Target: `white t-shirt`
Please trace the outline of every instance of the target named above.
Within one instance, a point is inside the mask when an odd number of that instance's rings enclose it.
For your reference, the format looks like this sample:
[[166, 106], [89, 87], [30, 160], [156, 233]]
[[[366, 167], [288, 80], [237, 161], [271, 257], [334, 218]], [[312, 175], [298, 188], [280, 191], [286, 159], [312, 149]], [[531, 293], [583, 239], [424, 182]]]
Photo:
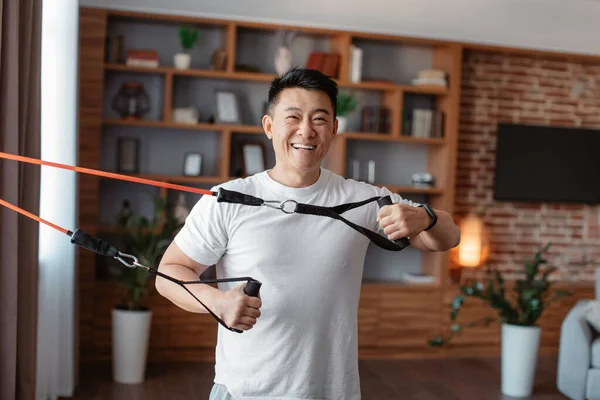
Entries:
[[[215, 382], [225, 385], [235, 399], [279, 399], [283, 400], [308, 399], [347, 400], [360, 399], [357, 347], [357, 313], [364, 262], [369, 239], [342, 222], [328, 217], [300, 214], [288, 214], [272, 208], [217, 202], [215, 196], [203, 196], [193, 208], [175, 242], [188, 257], [208, 266], [216, 264], [217, 278], [249, 276], [262, 282], [260, 294], [262, 300], [261, 315], [253, 328], [240, 334], [228, 330], [219, 325], [216, 351]], [[323, 168], [318, 181], [309, 187], [292, 189], [272, 180], [266, 171], [244, 179], [238, 179], [225, 183], [222, 187], [268, 200], [282, 201], [292, 199], [298, 202], [328, 207], [367, 199], [376, 196], [391, 195], [393, 201], [416, 205], [385, 189], [341, 177]], [[377, 230], [378, 205], [375, 201], [342, 214], [346, 219], [372, 230]], [[219, 289], [227, 290], [241, 283], [219, 283]]]

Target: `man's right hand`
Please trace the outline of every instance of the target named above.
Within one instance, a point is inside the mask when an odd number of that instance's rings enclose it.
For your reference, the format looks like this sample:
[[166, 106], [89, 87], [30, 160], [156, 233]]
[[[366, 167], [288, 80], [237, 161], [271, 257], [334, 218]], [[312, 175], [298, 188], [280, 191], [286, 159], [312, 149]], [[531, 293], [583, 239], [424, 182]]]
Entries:
[[256, 323], [261, 314], [260, 309], [262, 302], [260, 297], [254, 297], [246, 295], [243, 290], [247, 283], [242, 283], [232, 289], [223, 292], [216, 306], [217, 308], [215, 313], [230, 327], [246, 331], [252, 328]]

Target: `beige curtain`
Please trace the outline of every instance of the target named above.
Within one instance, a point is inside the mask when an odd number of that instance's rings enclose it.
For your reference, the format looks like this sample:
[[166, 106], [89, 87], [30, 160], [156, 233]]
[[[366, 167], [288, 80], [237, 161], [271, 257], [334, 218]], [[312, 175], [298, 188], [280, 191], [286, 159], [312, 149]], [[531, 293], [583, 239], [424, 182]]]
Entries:
[[[38, 264], [38, 223], [1, 206], [0, 216], [0, 399], [35, 399]], [[40, 75], [41, 53], [41, 0], [0, 0], [0, 151], [39, 158], [40, 152]], [[0, 194], [1, 198], [35, 214], [39, 214], [39, 167], [2, 159], [0, 163]]]

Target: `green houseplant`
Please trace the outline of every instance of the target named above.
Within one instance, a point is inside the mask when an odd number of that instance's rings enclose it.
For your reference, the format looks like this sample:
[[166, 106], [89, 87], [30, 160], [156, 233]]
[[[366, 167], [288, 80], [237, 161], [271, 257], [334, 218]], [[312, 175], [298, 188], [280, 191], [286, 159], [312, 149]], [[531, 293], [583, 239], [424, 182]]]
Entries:
[[191, 64], [191, 56], [190, 51], [194, 46], [198, 39], [199, 34], [198, 30], [185, 26], [181, 26], [178, 30], [178, 36], [181, 47], [184, 51], [179, 53], [175, 54], [174, 59], [174, 64], [175, 68], [180, 69], [189, 69]]
[[[152, 314], [144, 299], [152, 292], [151, 275], [145, 268], [122, 266], [119, 278], [125, 290], [125, 297], [121, 304], [115, 306], [112, 311], [113, 379], [117, 382], [122, 383], [137, 384], [144, 380], [150, 332]], [[120, 251], [137, 257], [140, 264], [157, 269], [160, 259], [181, 225], [168, 211], [168, 202], [166, 198], [155, 198], [154, 203], [154, 215], [150, 218], [131, 212], [127, 203], [118, 218], [118, 224], [121, 246]]]
[[[488, 267], [485, 282], [478, 281], [460, 287], [460, 292], [452, 301], [450, 307], [450, 328], [448, 333], [439, 335], [427, 341], [431, 347], [440, 347], [448, 345], [454, 336], [463, 332], [465, 328], [481, 325], [487, 326], [497, 321], [502, 324], [501, 352], [502, 394], [520, 397], [529, 396], [532, 392], [540, 335], [539, 319], [547, 308], [554, 302], [564, 297], [572, 295], [572, 290], [551, 290], [552, 282], [549, 278], [557, 267], [544, 265], [548, 263], [544, 257], [552, 244], [548, 243], [534, 254], [532, 259], [526, 261], [520, 273], [521, 277], [515, 280], [510, 290], [506, 287], [503, 273], [495, 267]], [[458, 317], [467, 296], [482, 300], [497, 312], [497, 316], [480, 318], [465, 324], [458, 322]]]
[[336, 113], [338, 121], [338, 132], [345, 132], [347, 128], [347, 121], [348, 115], [356, 109], [358, 102], [356, 95], [349, 92], [339, 92], [337, 98], [337, 102]]
[[[177, 232], [182, 226], [168, 211], [169, 204], [167, 198], [154, 198], [154, 215], [150, 218], [129, 211], [128, 206], [119, 214], [118, 219], [119, 236], [122, 241], [122, 251], [137, 257], [139, 263], [149, 267], [157, 268], [159, 260]], [[125, 290], [125, 298], [119, 308], [135, 311], [148, 309], [145, 300], [152, 291], [151, 278], [150, 272], [143, 268], [125, 268], [121, 268], [120, 281]]]

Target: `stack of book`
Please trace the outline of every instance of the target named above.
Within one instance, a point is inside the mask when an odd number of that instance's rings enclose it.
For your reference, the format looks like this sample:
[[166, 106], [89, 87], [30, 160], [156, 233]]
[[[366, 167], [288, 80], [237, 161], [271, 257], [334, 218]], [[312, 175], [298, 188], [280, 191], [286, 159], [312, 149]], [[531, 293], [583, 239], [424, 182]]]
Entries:
[[447, 87], [447, 74], [444, 70], [430, 69], [418, 71], [418, 77], [412, 80], [412, 85], [430, 85]]
[[159, 58], [157, 52], [154, 50], [150, 50], [135, 49], [131, 50], [127, 50], [126, 57], [126, 65], [130, 66], [141, 67], [154, 68], [159, 66]]

